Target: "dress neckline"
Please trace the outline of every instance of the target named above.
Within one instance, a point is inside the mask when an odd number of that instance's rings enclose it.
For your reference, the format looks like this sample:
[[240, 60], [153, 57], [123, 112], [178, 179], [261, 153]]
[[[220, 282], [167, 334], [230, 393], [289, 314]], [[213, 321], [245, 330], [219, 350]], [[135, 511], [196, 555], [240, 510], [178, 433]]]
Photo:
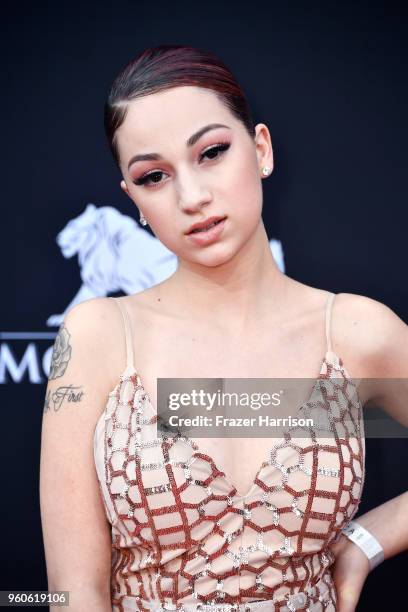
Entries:
[[[109, 392], [107, 397], [116, 395], [117, 390], [127, 376], [130, 372], [134, 375], [136, 375], [139, 382], [138, 387], [142, 391], [155, 414], [157, 414], [157, 408], [151, 400], [149, 392], [147, 391], [142, 378], [137, 368], [131, 363], [129, 363], [119, 376], [119, 380], [111, 391]], [[328, 360], [329, 355], [331, 355], [335, 358], [330, 363], [340, 369], [349, 381], [353, 382], [351, 377], [344, 366], [343, 360], [332, 350], [327, 350], [321, 361], [319, 374], [315, 377], [316, 382], [313, 388], [312, 393], [308, 400], [299, 407], [300, 410], [306, 402], [310, 400], [311, 397], [316, 386], [317, 381], [322, 379], [325, 366]]]
[[[202, 451], [197, 443], [187, 436], [182, 436], [193, 448], [195, 451], [194, 455], [205, 457], [214, 463], [217, 470], [224, 475], [224, 477], [229, 486], [235, 491], [235, 495], [231, 496], [232, 500], [244, 500], [250, 496], [256, 485], [257, 479], [261, 472], [267, 464], [263, 460], [255, 476], [251, 480], [247, 493], [244, 495], [239, 494], [237, 488], [228, 477], [225, 471], [216, 466], [214, 460], [206, 453]], [[346, 379], [354, 385], [354, 383], [343, 364], [343, 360], [333, 351], [329, 349], [326, 352], [321, 362], [320, 372], [316, 378], [311, 392], [309, 398], [296, 409], [296, 415], [310, 402], [315, 393], [319, 381], [326, 378], [324, 374], [325, 365], [329, 362], [340, 370]], [[149, 404], [153, 414], [157, 416], [157, 408], [154, 406], [149, 394], [144, 385], [142, 378], [132, 362], [125, 367], [124, 371], [120, 374], [118, 383], [115, 386], [108, 394], [108, 402], [110, 397], [115, 396], [122, 383], [130, 376], [135, 376], [138, 383], [135, 389], [141, 391], [144, 397], [144, 401]], [[99, 418], [95, 427], [94, 434], [94, 444], [95, 442], [95, 436], [99, 423], [105, 416], [106, 411], [107, 403], [105, 409]], [[284, 441], [284, 437], [279, 439], [271, 438], [273, 441], [272, 447]], [[356, 389], [357, 406], [360, 412], [363, 409]], [[152, 440], [164, 444], [164, 437], [157, 437]]]

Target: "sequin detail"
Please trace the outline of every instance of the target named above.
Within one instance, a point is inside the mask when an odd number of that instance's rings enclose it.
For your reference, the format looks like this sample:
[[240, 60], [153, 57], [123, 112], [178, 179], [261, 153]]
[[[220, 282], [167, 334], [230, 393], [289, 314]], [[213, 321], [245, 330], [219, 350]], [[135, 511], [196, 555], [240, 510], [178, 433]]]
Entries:
[[186, 437], [156, 438], [156, 416], [134, 367], [127, 367], [113, 391], [95, 429], [94, 453], [102, 499], [112, 532], [111, 598], [113, 612], [135, 610], [222, 611], [266, 610], [270, 611], [309, 610], [313, 612], [336, 609], [336, 594], [329, 569], [335, 559], [328, 546], [357, 512], [364, 484], [365, 468], [365, 446], [362, 410], [354, 384], [344, 369], [342, 359], [329, 350], [323, 360], [317, 391], [321, 405], [337, 433], [324, 440], [311, 429], [302, 438], [291, 436], [289, 429], [282, 440], [271, 440], [271, 448], [257, 475], [249, 494], [242, 499], [210, 457]]

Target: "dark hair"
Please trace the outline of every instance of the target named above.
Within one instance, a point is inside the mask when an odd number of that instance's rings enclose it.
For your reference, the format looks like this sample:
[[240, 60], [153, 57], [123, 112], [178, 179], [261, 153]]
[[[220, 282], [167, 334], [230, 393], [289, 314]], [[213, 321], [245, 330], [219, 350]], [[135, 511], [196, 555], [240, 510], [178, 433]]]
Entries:
[[179, 86], [196, 86], [213, 90], [219, 99], [245, 127], [251, 137], [255, 136], [254, 125], [247, 100], [234, 76], [224, 63], [209, 52], [186, 45], [162, 45], [146, 49], [129, 62], [116, 78], [111, 87], [104, 109], [104, 126], [110, 149], [118, 167], [120, 162], [115, 133], [125, 119], [129, 101], [151, 94]]

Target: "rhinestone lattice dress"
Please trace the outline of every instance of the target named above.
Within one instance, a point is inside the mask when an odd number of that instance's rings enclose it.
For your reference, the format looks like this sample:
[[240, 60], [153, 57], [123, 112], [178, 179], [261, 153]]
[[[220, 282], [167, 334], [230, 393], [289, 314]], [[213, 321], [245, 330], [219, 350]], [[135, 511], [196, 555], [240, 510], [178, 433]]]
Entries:
[[332, 432], [323, 437], [321, 432], [306, 426], [301, 436], [287, 429], [281, 439], [271, 438], [271, 448], [260, 467], [248, 494], [242, 497], [209, 455], [202, 452], [192, 439], [179, 436], [157, 437], [157, 414], [133, 363], [133, 350], [130, 317], [121, 298], [115, 298], [123, 317], [128, 363], [116, 386], [109, 394], [106, 406], [96, 425], [94, 439], [94, 458], [102, 500], [112, 535], [111, 593], [112, 611], [234, 611], [288, 612], [293, 610], [336, 611], [337, 596], [330, 569], [335, 559], [329, 547], [339, 536], [341, 530], [357, 512], [364, 484], [365, 470], [365, 444], [363, 414], [356, 387], [345, 369], [342, 359], [331, 350], [330, 323], [334, 294], [330, 292], [325, 312], [327, 349], [311, 398], [299, 408], [318, 407], [332, 424]]

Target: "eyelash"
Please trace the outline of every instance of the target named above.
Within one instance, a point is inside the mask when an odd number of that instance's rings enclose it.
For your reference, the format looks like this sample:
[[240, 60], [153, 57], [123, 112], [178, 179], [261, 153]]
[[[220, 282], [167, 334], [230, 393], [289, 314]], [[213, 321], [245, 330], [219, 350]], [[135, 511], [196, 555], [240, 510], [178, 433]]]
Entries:
[[[137, 179], [132, 182], [137, 186], [152, 185], [158, 185], [163, 181], [161, 181], [151, 183], [147, 183], [151, 176], [159, 174], [163, 174], [163, 172], [158, 170], [146, 174]], [[221, 142], [205, 150], [200, 156], [200, 160], [204, 158], [209, 152], [218, 151], [222, 154], [227, 151], [230, 147], [230, 143], [225, 142]], [[218, 159], [222, 155], [218, 155], [218, 156], [209, 160], [212, 161]]]

